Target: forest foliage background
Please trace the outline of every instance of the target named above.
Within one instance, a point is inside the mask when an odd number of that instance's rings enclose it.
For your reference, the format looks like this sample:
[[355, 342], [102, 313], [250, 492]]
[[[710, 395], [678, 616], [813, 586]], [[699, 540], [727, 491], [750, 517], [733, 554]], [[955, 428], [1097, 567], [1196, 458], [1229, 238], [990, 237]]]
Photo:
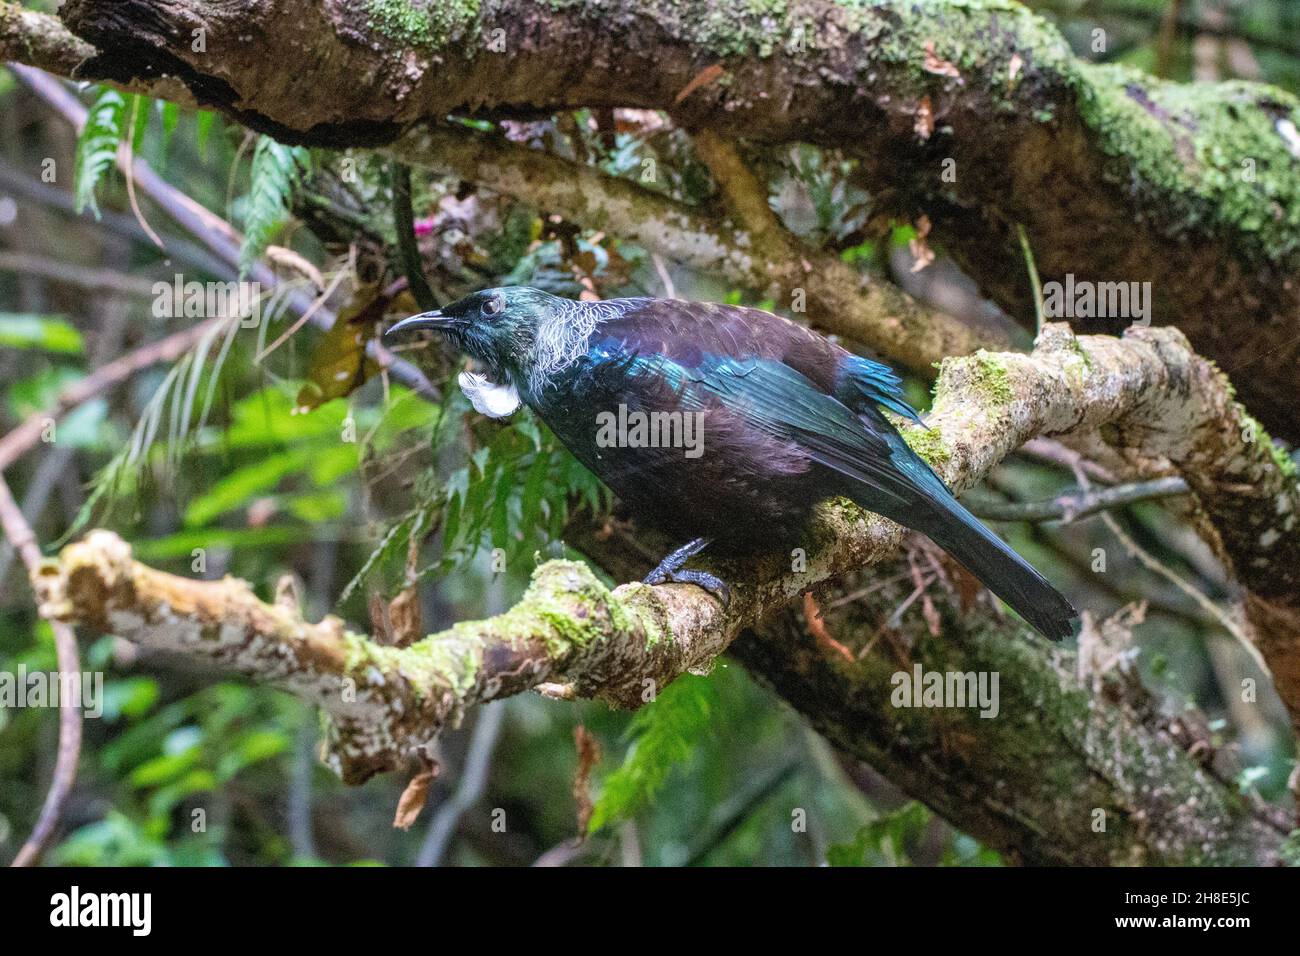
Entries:
[[[403, 267], [394, 197], [408, 173], [377, 153], [283, 146], [214, 114], [90, 84], [74, 91], [90, 117], [81, 136], [37, 92], [0, 70], [0, 431], [48, 408], [60, 391], [111, 359], [197, 323], [158, 305], [157, 282], [230, 280], [233, 265], [178, 230], [114, 165], [122, 147], [241, 235], [235, 273], [275, 266], [256, 332], [217, 322], [178, 361], [153, 366], [78, 408], [5, 475], [43, 544], [52, 545], [96, 525], [118, 530], [141, 561], [188, 576], [245, 578], [269, 601], [291, 573], [309, 620], [331, 612], [402, 639], [386, 601], [414, 586], [425, 632], [501, 611], [519, 598], [539, 558], [583, 555], [572, 544], [580, 534], [631, 536], [617, 505], [529, 413], [495, 424], [473, 414], [457, 388], [451, 358], [416, 345], [400, 355], [424, 370], [440, 397], [428, 402], [368, 358], [363, 348], [390, 319], [420, 310]], [[525, 694], [475, 710], [463, 728], [445, 734], [427, 809], [409, 832], [391, 826], [407, 777], [391, 773], [348, 788], [319, 763], [317, 710], [294, 697], [104, 636], [82, 646], [84, 668], [105, 673], [103, 717], [87, 721], [80, 772], [49, 862], [120, 865], [509, 864], [1001, 864], [1003, 858], [926, 810], [864, 764], [840, 754], [732, 659], [677, 681], [636, 714]], [[1047, 576], [1100, 619], [1126, 608], [1140, 623], [1133, 666], [1169, 712], [1196, 707], [1217, 750], [1231, 754], [1235, 786], [1285, 806], [1295, 747], [1282, 705], [1240, 706], [1234, 688], [1259, 671], [1218, 614], [1120, 546], [1111, 528], [1097, 517], [1064, 524], [1009, 522], [996, 525]], [[668, 295], [780, 309], [778, 304], [532, 206], [458, 180], [416, 173], [408, 185], [419, 254], [434, 297], [441, 303], [486, 286], [525, 284], [570, 296]], [[1300, 91], [1300, 7], [1287, 3], [1066, 2], [1033, 4], [1056, 22], [1080, 58], [1120, 62], [1175, 79], [1243, 77]], [[799, 237], [864, 272], [891, 276], [923, 301], [976, 323], [999, 315], [916, 222], [879, 222], [875, 197], [855, 183], [852, 161], [825, 149], [748, 147], [746, 157], [772, 185], [771, 206]], [[709, 202], [718, 187], [682, 132], [654, 111], [576, 111], [502, 125], [512, 137], [691, 202]], [[50, 776], [58, 728], [50, 708], [0, 708], [0, 860], [11, 857], [35, 822]], [[1227, 606], [1231, 587], [1173, 507], [1146, 501], [1110, 513], [1125, 535], [1218, 608]], [[54, 669], [54, 638], [34, 610], [21, 561], [0, 545], [0, 671]], [[987, 503], [1047, 499], [1062, 490], [1061, 472], [1028, 457], [1012, 457], [968, 501]], [[821, 605], [830, 633], [871, 574]], [[929, 404], [928, 383], [914, 376], [906, 382], [914, 404]], [[1114, 562], [1105, 576], [1088, 567], [1098, 547]], [[1092, 49], [1097, 27], [1110, 37], [1104, 54]], [[319, 295], [315, 321], [297, 321]], [[925, 614], [922, 600], [899, 613]]]

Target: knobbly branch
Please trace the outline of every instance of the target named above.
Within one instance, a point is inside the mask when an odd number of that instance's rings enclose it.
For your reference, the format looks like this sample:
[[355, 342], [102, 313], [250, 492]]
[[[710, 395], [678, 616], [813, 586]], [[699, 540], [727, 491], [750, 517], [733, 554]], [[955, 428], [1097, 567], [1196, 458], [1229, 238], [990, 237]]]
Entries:
[[[933, 374], [933, 364], [948, 355], [967, 355], [979, 348], [1003, 349], [1013, 345], [1017, 331], [1010, 327], [975, 327], [923, 306], [892, 283], [881, 280], [870, 281], [831, 253], [810, 248], [787, 231], [773, 215], [737, 214], [730, 219], [713, 215], [621, 178], [490, 135], [459, 126], [414, 129], [386, 150], [413, 166], [450, 174], [527, 202], [593, 230], [601, 230], [638, 243], [675, 261], [786, 301], [794, 301], [797, 290], [810, 322], [826, 331], [857, 341], [928, 377]], [[695, 139], [706, 162], [717, 159], [727, 147], [709, 134]], [[765, 188], [750, 176], [747, 197], [751, 211], [767, 204]], [[715, 171], [720, 184], [733, 193], [739, 188], [729, 165]]]
[[[1286, 438], [1300, 434], [1300, 409], [1286, 399], [1300, 348], [1300, 180], [1294, 134], [1300, 115], [1294, 96], [1250, 82], [1172, 84], [1121, 66], [1081, 63], [1050, 24], [1009, 0], [799, 0], [775, 6], [713, 0], [607, 0], [538, 5], [530, 0], [435, 4], [427, 19], [402, 16], [397, 4], [320, 4], [294, 0], [212, 3], [196, 0], [69, 0], [61, 9], [63, 24], [96, 52], [74, 68], [80, 77], [141, 85], [179, 82], [195, 100], [284, 140], [330, 146], [371, 146], [396, 142], [417, 122], [442, 122], [449, 112], [504, 117], [580, 106], [660, 108], [685, 127], [769, 143], [807, 142], [841, 150], [859, 161], [858, 177], [873, 193], [897, 196], [904, 214], [928, 214], [936, 240], [1012, 315], [1031, 315], [1032, 300], [1017, 241], [1023, 228], [1044, 282], [1151, 282], [1153, 322], [1178, 325], [1199, 351], [1230, 371], [1250, 365], [1237, 384], [1248, 407]], [[1079, 317], [1081, 331], [1114, 332], [1136, 316]], [[72, 57], [25, 52], [11, 40], [8, 54], [61, 69]], [[304, 49], [313, 51], [311, 70], [297, 69]], [[67, 43], [63, 30], [37, 45]]]
[[[812, 586], [885, 559], [897, 550], [904, 531], [837, 498], [820, 509], [810, 528], [807, 569], [792, 573], [787, 555], [716, 568], [733, 586], [728, 609], [692, 586], [626, 584], [608, 592], [580, 565], [555, 561], [539, 568], [527, 596], [510, 612], [485, 621], [465, 623], [402, 650], [376, 645], [331, 618], [315, 625], [257, 600], [242, 581], [197, 582], [162, 574], [134, 562], [121, 540], [102, 531], [71, 547], [34, 577], [45, 613], [150, 646], [207, 656], [236, 671], [274, 682], [321, 704], [335, 719], [332, 763], [351, 780], [426, 753], [435, 735], [474, 704], [549, 683], [572, 684], [577, 695], [632, 706], [686, 670], [707, 667], [743, 629], [756, 625]], [[1263, 431], [1251, 434], [1221, 375], [1173, 330], [1132, 330], [1125, 338], [1075, 337], [1063, 326], [1048, 326], [1032, 355], [983, 353], [943, 363], [929, 431], [910, 426], [905, 435], [957, 491], [971, 486], [1024, 441], [1036, 435], [1102, 429], [1138, 470], [1180, 470], [1205, 513], [1203, 531], [1212, 536], [1256, 606], [1276, 615], [1294, 614], [1295, 537], [1286, 526], [1297, 505], [1294, 472], [1284, 468]], [[1261, 650], [1279, 678], [1279, 691], [1293, 714], [1300, 710], [1297, 686], [1287, 682], [1300, 645], [1291, 632], [1262, 629], [1271, 619], [1256, 615]], [[1243, 521], [1256, 530], [1248, 536], [1233, 529]]]

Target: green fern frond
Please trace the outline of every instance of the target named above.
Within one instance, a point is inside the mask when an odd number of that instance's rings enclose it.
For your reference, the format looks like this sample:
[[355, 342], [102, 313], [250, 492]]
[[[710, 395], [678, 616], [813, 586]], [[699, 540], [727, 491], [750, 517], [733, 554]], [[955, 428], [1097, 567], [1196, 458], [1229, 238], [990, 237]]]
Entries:
[[[187, 446], [193, 436], [206, 420], [215, 392], [216, 381], [228, 356], [239, 321], [233, 317], [226, 322], [214, 325], [191, 350], [176, 361], [149, 399], [126, 444], [93, 479], [89, 498], [77, 516], [64, 540], [68, 539], [88, 523], [101, 505], [111, 511], [129, 490], [138, 486], [160, 434], [165, 434], [161, 474], [165, 477], [176, 474]], [[214, 359], [209, 358], [219, 336], [225, 337]], [[204, 397], [197, 418], [194, 413], [201, 393]], [[200, 388], [206, 376], [207, 389]]]
[[620, 767], [605, 778], [600, 796], [594, 806], [588, 832], [594, 833], [605, 826], [628, 818], [653, 800], [676, 766], [685, 762], [709, 731], [718, 702], [717, 687], [711, 678], [683, 675], [663, 690], [653, 702], [636, 713], [629, 728], [633, 743]]
[[106, 171], [114, 164], [128, 108], [136, 98], [132, 95], [125, 95], [111, 88], [106, 87], [101, 90], [90, 108], [77, 144], [74, 165], [74, 187], [75, 207], [78, 213], [89, 207], [97, 219], [100, 215], [95, 196], [96, 188]]
[[240, 277], [245, 276], [255, 260], [263, 254], [288, 217], [292, 196], [310, 162], [310, 152], [304, 148], [286, 146], [267, 136], [261, 136], [254, 149], [251, 172], [251, 185], [244, 217], [244, 238], [240, 253]]
[[827, 863], [832, 866], [899, 866], [910, 865], [906, 849], [919, 841], [931, 818], [931, 814], [925, 806], [916, 801], [910, 801], [897, 809], [861, 827], [851, 842], [832, 846], [827, 849]]

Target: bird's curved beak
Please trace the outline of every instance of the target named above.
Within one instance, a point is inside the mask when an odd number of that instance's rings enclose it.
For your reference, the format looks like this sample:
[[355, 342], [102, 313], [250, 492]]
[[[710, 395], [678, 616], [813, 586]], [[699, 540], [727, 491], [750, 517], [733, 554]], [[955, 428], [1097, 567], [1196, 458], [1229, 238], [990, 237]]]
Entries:
[[454, 317], [445, 315], [439, 310], [434, 310], [406, 318], [398, 322], [387, 330], [384, 334], [384, 339], [391, 342], [397, 334], [421, 330], [448, 330], [455, 322]]

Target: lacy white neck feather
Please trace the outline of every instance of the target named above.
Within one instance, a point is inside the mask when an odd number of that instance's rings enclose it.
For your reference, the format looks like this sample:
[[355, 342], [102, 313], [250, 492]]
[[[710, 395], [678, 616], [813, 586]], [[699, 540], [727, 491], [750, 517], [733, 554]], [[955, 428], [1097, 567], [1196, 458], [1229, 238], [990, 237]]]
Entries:
[[571, 365], [587, 352], [590, 337], [600, 323], [623, 314], [627, 307], [625, 300], [611, 300], [599, 302], [587, 302], [559, 299], [551, 314], [538, 326], [530, 384], [534, 392], [539, 393], [550, 383], [553, 376]]

